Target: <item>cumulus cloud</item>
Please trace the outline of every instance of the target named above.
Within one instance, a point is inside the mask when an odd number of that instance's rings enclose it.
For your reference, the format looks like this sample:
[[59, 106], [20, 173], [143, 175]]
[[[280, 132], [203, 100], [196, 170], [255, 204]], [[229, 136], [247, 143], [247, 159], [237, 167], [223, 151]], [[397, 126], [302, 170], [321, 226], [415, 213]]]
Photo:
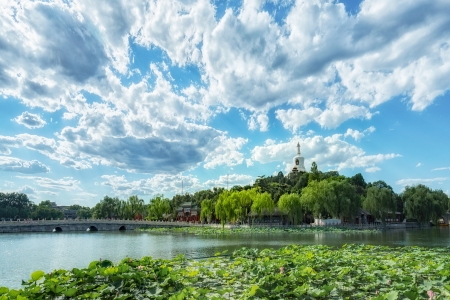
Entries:
[[284, 128], [289, 129], [294, 133], [301, 127], [306, 125], [312, 121], [321, 114], [322, 111], [318, 108], [310, 107], [304, 110], [294, 109], [283, 110], [281, 109], [276, 111], [276, 118], [280, 120], [283, 124]]
[[25, 126], [30, 129], [39, 128], [43, 127], [47, 123], [43, 120], [41, 118], [39, 115], [30, 113], [26, 111], [19, 116], [14, 119], [17, 123]]
[[133, 194], [148, 195], [153, 195], [163, 193], [172, 193], [181, 194], [183, 189], [183, 193], [192, 193], [202, 188], [198, 178], [192, 175], [185, 176], [175, 175], [168, 175], [159, 174], [147, 179], [135, 180], [129, 181], [125, 176], [109, 175], [103, 175], [102, 178], [106, 180], [100, 183], [102, 185], [111, 187], [116, 194], [128, 196]]
[[230, 174], [228, 175], [223, 175], [216, 179], [209, 180], [204, 183], [204, 186], [207, 187], [211, 188], [216, 187], [221, 187], [225, 188], [228, 186], [230, 188], [236, 185], [244, 186], [247, 185], [251, 184], [254, 180], [252, 176], [248, 175], [240, 174]]
[[218, 138], [219, 142], [219, 146], [213, 151], [209, 153], [206, 157], [204, 161], [204, 168], [211, 169], [221, 165], [232, 166], [238, 165], [243, 163], [244, 159], [244, 155], [239, 151], [248, 141], [248, 139], [240, 138], [226, 138], [222, 136]]
[[248, 125], [250, 130], [255, 130], [259, 128], [260, 131], [263, 132], [268, 131], [268, 125], [269, 119], [267, 115], [265, 114], [253, 114], [248, 121]]
[[347, 129], [347, 131], [344, 135], [344, 137], [348, 137], [349, 136], [356, 140], [354, 141], [358, 141], [362, 138], [368, 133], [372, 133], [375, 131], [375, 127], [373, 125], [362, 132], [352, 129]]
[[418, 167], [422, 166], [422, 164], [420, 162], [415, 166]]
[[446, 177], [439, 177], [437, 178], [426, 178], [402, 179], [397, 181], [396, 183], [397, 185], [406, 186], [410, 186], [420, 184], [424, 184], [424, 185], [435, 182], [440, 183], [444, 181], [450, 180], [450, 178]]
[[46, 173], [50, 172], [50, 168], [40, 162], [36, 160], [28, 161], [12, 157], [6, 156], [0, 156], [0, 171], [16, 172], [25, 174]]
[[321, 136], [316, 136], [304, 138], [295, 137], [287, 142], [276, 143], [274, 140], [266, 140], [264, 145], [254, 147], [251, 152], [251, 160], [266, 163], [278, 161], [282, 161], [286, 166], [286, 172], [290, 171], [292, 167], [292, 158], [296, 153], [296, 146], [299, 141], [301, 145], [301, 152], [305, 159], [305, 167], [315, 161], [321, 169], [325, 167], [339, 170], [351, 168], [363, 168], [376, 167], [376, 165], [390, 159], [401, 156], [398, 154], [383, 154], [367, 155], [364, 150], [343, 140], [340, 134], [325, 137]]

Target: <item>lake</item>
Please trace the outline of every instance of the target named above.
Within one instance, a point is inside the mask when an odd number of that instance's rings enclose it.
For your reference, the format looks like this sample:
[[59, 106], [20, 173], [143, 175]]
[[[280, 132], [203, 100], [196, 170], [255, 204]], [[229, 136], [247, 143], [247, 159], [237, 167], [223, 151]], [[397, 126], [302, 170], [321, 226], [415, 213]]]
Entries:
[[335, 246], [352, 243], [393, 246], [407, 246], [446, 247], [450, 246], [450, 231], [448, 227], [435, 227], [422, 229], [399, 229], [376, 233], [350, 233], [346, 234], [336, 233], [301, 234], [256, 234], [234, 235], [217, 235], [167, 234], [129, 231], [121, 232], [85, 232], [63, 233], [32, 233], [0, 234], [0, 286], [6, 286], [12, 288], [20, 288], [22, 278], [27, 281], [34, 270], [41, 270], [48, 272], [61, 268], [66, 269], [87, 267], [90, 262], [101, 258], [117, 262], [126, 257], [137, 258], [148, 256], [155, 258], [172, 258], [180, 253], [189, 258], [200, 258], [212, 256], [217, 252], [221, 252], [225, 250], [229, 252], [242, 247], [265, 248], [277, 248], [291, 244], [320, 244]]

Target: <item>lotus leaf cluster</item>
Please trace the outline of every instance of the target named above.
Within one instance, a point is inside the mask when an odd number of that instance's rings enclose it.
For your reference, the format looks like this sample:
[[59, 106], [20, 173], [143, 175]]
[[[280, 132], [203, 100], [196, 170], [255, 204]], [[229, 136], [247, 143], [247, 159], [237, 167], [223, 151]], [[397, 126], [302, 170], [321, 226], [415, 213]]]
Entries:
[[324, 232], [335, 233], [351, 234], [360, 233], [380, 233], [382, 230], [372, 229], [358, 229], [342, 227], [325, 227], [323, 226], [313, 227], [241, 227], [225, 228], [225, 229], [206, 226], [204, 227], [165, 227], [159, 228], [155, 227], [149, 228], [143, 228], [140, 230], [145, 231], [161, 233], [183, 233], [201, 235], [216, 235], [223, 234], [227, 235], [238, 234], [263, 234], [272, 233], [307, 234], [326, 233]]
[[188, 260], [181, 255], [169, 260], [146, 257], [136, 260], [127, 258], [115, 264], [107, 260], [94, 261], [85, 269], [59, 270], [46, 274], [41, 271], [34, 272], [20, 290], [9, 289], [5, 287], [0, 288], [0, 299], [181, 299], [372, 299], [376, 300], [389, 299], [448, 299], [450, 295], [450, 248], [432, 248], [410, 247], [393, 248], [381, 246], [355, 245], [345, 245], [339, 248], [319, 245], [311, 246], [292, 245], [276, 250], [267, 249], [262, 250], [243, 248], [226, 257], [225, 253], [217, 253], [215, 257], [199, 260]]

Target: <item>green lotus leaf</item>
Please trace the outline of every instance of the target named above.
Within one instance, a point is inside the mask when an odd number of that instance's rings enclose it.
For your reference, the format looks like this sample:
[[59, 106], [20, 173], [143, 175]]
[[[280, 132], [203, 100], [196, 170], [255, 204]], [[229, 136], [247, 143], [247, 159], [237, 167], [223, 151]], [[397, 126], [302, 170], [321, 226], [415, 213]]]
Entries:
[[71, 288], [67, 289], [68, 290], [62, 292], [65, 296], [72, 297], [76, 294], [78, 290], [75, 288]]
[[16, 296], [20, 295], [20, 291], [13, 289], [11, 289], [10, 291], [9, 289], [8, 296], [13, 297], [18, 297]]
[[31, 278], [33, 281], [37, 281], [42, 278], [45, 274], [42, 270], [37, 270], [39, 271], [36, 271], [31, 274]]
[[0, 295], [2, 295], [8, 293], [9, 289], [6, 287], [0, 287]]

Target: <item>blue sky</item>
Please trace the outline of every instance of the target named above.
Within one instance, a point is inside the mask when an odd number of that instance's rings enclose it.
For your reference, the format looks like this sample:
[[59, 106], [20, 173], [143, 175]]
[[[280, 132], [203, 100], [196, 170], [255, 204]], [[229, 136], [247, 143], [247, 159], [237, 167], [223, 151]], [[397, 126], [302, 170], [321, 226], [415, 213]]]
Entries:
[[399, 193], [408, 185], [422, 184], [450, 193], [449, 131], [450, 47], [450, 4], [445, 0], [388, 1], [384, 0], [347, 1], [306, 0], [190, 1], [124, 1], [8, 1], [0, 4], [0, 183], [2, 192], [25, 191], [34, 202], [50, 199], [61, 205], [78, 204], [92, 206], [106, 195], [124, 198], [137, 193], [146, 202], [158, 193], [169, 197], [181, 192], [181, 180], [187, 193], [219, 186], [251, 184], [259, 175], [270, 175], [291, 170], [297, 142], [301, 143], [306, 170], [314, 160], [322, 171], [336, 170], [347, 177], [361, 172], [367, 182], [384, 180]]

